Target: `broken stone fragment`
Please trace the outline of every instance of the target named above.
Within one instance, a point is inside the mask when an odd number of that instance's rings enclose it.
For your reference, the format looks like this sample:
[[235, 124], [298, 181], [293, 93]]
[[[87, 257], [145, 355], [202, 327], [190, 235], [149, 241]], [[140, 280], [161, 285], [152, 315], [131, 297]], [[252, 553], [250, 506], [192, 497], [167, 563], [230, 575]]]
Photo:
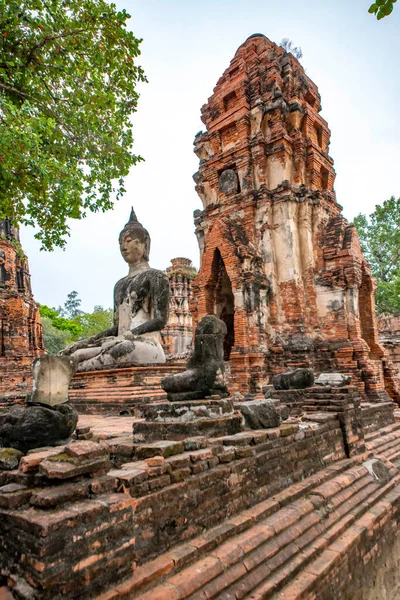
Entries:
[[38, 404], [36, 403], [54, 406], [68, 402], [68, 390], [71, 379], [75, 372], [76, 366], [73, 359], [67, 356], [60, 356], [44, 355], [35, 359], [32, 365], [33, 377], [33, 389], [32, 394], [28, 397], [28, 402]]
[[285, 420], [290, 415], [287, 407], [278, 401], [269, 400], [255, 400], [241, 403], [240, 408], [245, 420], [247, 427], [254, 429], [274, 428], [279, 426], [282, 420]]
[[342, 373], [333, 372], [331, 373], [321, 373], [315, 380], [315, 385], [318, 385], [332, 387], [339, 387], [347, 385], [350, 385], [352, 377], [350, 375], [346, 375]]
[[282, 373], [273, 376], [272, 383], [275, 389], [279, 390], [300, 389], [304, 389], [313, 386], [314, 382], [314, 375], [312, 369], [308, 368], [295, 369], [295, 370]]
[[24, 453], [14, 448], [0, 448], [0, 470], [12, 470], [18, 468], [19, 462]]

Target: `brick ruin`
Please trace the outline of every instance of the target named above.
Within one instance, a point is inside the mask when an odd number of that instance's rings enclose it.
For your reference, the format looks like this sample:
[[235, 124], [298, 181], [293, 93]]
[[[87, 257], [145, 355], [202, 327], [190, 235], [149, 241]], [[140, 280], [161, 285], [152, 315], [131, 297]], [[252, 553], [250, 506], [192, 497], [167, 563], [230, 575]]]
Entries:
[[379, 339], [386, 351], [389, 357], [392, 362], [398, 378], [400, 378], [400, 317], [394, 317], [380, 316], [378, 320], [379, 334]]
[[163, 344], [166, 355], [172, 356], [186, 354], [191, 343], [193, 334], [192, 319], [190, 308], [190, 302], [192, 295], [192, 282], [197, 273], [190, 259], [179, 257], [171, 260], [171, 265], [166, 270], [170, 285], [170, 303], [169, 318], [167, 326], [163, 332]]
[[42, 329], [39, 312], [32, 294], [28, 261], [21, 249], [18, 230], [14, 228], [8, 220], [0, 220], [0, 395], [11, 399], [17, 396], [24, 397], [31, 387], [31, 364], [34, 358], [44, 351], [42, 336]]
[[193, 284], [192, 314], [196, 323], [206, 314], [216, 314], [227, 324], [226, 358], [230, 360], [233, 390], [248, 393], [260, 392], [272, 375], [289, 367], [312, 366], [316, 372], [336, 370], [352, 374], [360, 391], [371, 398], [384, 397], [387, 393], [396, 400], [400, 399], [392, 368], [379, 342], [374, 305], [374, 284], [368, 264], [362, 255], [356, 229], [344, 219], [333, 188], [335, 177], [332, 158], [328, 155], [330, 132], [327, 123], [320, 115], [321, 102], [317, 87], [306, 74], [296, 58], [260, 34], [254, 34], [241, 45], [200, 112], [207, 131], [198, 133], [195, 139], [195, 153], [200, 158], [199, 170], [194, 176], [197, 191], [203, 203], [203, 211], [195, 211], [196, 232], [201, 252], [201, 268]]

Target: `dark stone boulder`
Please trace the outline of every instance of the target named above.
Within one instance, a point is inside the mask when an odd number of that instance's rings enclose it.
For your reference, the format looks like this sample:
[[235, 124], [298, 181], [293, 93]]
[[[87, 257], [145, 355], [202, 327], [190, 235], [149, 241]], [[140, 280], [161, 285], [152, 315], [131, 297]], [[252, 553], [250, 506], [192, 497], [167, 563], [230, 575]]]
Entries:
[[161, 383], [162, 387], [167, 392], [169, 401], [178, 401], [192, 399], [199, 399], [216, 394], [224, 398], [227, 394], [227, 388], [224, 373], [224, 353], [223, 344], [227, 329], [225, 323], [215, 316], [205, 316], [197, 326], [194, 338], [194, 348], [187, 364], [187, 370], [181, 373], [164, 378]]
[[78, 416], [75, 410], [67, 402], [53, 407], [40, 405], [18, 406], [13, 406], [6, 414], [0, 415], [0, 446], [17, 449], [25, 453], [31, 449], [47, 446], [55, 446], [62, 443], [68, 439], [74, 431], [78, 420]]
[[251, 429], [259, 429], [279, 427], [281, 421], [287, 419], [289, 415], [289, 411], [288, 408], [277, 400], [255, 400], [241, 403], [240, 408], [245, 420], [246, 425]]
[[277, 390], [302, 389], [314, 386], [314, 374], [311, 368], [300, 368], [292, 371], [285, 372], [273, 376], [272, 381], [273, 386]]

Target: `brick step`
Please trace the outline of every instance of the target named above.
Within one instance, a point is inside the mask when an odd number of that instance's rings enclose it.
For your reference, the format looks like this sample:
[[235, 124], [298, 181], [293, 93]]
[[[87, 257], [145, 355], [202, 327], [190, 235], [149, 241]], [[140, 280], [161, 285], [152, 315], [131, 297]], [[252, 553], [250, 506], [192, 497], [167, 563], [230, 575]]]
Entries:
[[390, 460], [389, 456], [394, 448], [396, 448], [400, 447], [400, 440], [396, 439], [389, 439], [385, 444], [379, 445], [375, 447], [374, 452], [377, 455], [383, 455], [389, 459]]
[[[236, 535], [230, 540], [224, 542], [192, 565], [169, 577], [162, 583], [146, 591], [137, 585], [133, 590], [125, 586], [124, 595], [107, 595], [110, 600], [115, 598], [126, 600], [153, 600], [165, 598], [178, 598], [182, 600], [237, 598], [270, 598], [301, 569], [336, 540], [349, 525], [364, 514], [381, 496], [389, 492], [397, 484], [394, 479], [382, 489], [372, 478], [365, 467], [358, 466], [310, 490], [307, 497], [298, 499], [274, 512], [249, 529]], [[142, 582], [147, 566], [142, 565]]]
[[[385, 491], [385, 494], [378, 497], [371, 498], [374, 502], [373, 512], [367, 512], [372, 503], [368, 502], [367, 510], [348, 527], [343, 538], [332, 542], [306, 566], [306, 570], [289, 582], [285, 587], [281, 588], [279, 596], [276, 596], [277, 600], [284, 600], [288, 599], [295, 600], [318, 597], [313, 591], [318, 583], [334, 568], [339, 566], [340, 558], [345, 550], [352, 545], [363, 532], [374, 530], [380, 522], [385, 521], [390, 515], [392, 504], [398, 504], [400, 500], [400, 484], [395, 486]], [[261, 585], [251, 596], [251, 600], [266, 600], [271, 597]]]
[[105, 396], [136, 395], [152, 393], [165, 393], [163, 389], [159, 387], [153, 386], [155, 387], [145, 386], [147, 387], [129, 388], [131, 389], [121, 388], [106, 389], [102, 388], [98, 389], [78, 390], [69, 390], [69, 396], [76, 397], [90, 395]]
[[71, 401], [76, 401], [83, 400], [81, 401], [90, 400], [104, 402], [110, 401], [111, 402], [121, 399], [128, 400], [139, 400], [144, 397], [150, 397], [159, 398], [168, 397], [164, 391], [159, 391], [155, 392], [151, 391], [146, 391], [139, 394], [123, 394], [103, 395], [93, 394], [93, 393], [85, 395], [83, 394], [72, 396], [70, 396]]
[[[319, 473], [291, 486], [286, 490], [263, 502], [229, 519], [221, 525], [210, 530], [203, 535], [175, 548], [152, 561], [145, 563], [136, 570], [134, 575], [130, 579], [98, 598], [98, 600], [129, 600], [135, 598], [138, 592], [143, 592], [168, 573], [177, 573], [183, 567], [195, 560], [202, 559], [214, 548], [223, 543], [231, 544], [234, 552], [238, 545], [228, 540], [239, 534], [253, 536], [247, 532], [255, 525], [259, 526], [266, 517], [281, 515], [275, 519], [277, 528], [279, 523], [283, 523], [283, 530], [288, 531], [288, 540], [292, 537], [289, 520], [282, 519], [281, 510], [322, 484], [328, 484], [332, 479], [354, 466], [360, 470], [351, 476], [355, 480], [365, 478], [366, 470], [356, 466], [360, 459], [354, 458], [340, 461]], [[310, 517], [316, 510], [307, 500], [303, 500], [303, 511], [307, 520], [303, 525], [306, 531], [308, 527], [312, 527]], [[152, 589], [148, 598], [153, 600], [166, 598], [170, 595], [156, 595], [167, 592], [163, 585], [161, 591], [156, 588]], [[292, 509], [290, 514], [297, 519], [304, 518], [301, 514]], [[266, 541], [259, 536], [259, 545]], [[342, 488], [333, 486], [335, 493]], [[208, 560], [205, 564], [207, 568], [211, 566]]]
[[394, 444], [398, 443], [398, 438], [395, 434], [395, 431], [390, 431], [392, 432], [387, 433], [379, 438], [375, 438], [371, 440], [366, 440], [366, 445], [367, 449], [379, 454], [383, 453]]

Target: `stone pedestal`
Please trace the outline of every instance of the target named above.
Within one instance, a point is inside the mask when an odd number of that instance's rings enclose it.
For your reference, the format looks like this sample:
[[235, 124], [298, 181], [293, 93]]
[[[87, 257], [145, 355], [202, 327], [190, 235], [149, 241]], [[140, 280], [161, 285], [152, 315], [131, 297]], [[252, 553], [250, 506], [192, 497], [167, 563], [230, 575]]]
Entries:
[[201, 436], [216, 437], [238, 433], [241, 429], [242, 415], [234, 409], [231, 399], [211, 399], [191, 400], [169, 403], [152, 403], [142, 407], [138, 414], [144, 417], [144, 421], [134, 423], [133, 428], [134, 442], [158, 440], [182, 440], [192, 437]]

